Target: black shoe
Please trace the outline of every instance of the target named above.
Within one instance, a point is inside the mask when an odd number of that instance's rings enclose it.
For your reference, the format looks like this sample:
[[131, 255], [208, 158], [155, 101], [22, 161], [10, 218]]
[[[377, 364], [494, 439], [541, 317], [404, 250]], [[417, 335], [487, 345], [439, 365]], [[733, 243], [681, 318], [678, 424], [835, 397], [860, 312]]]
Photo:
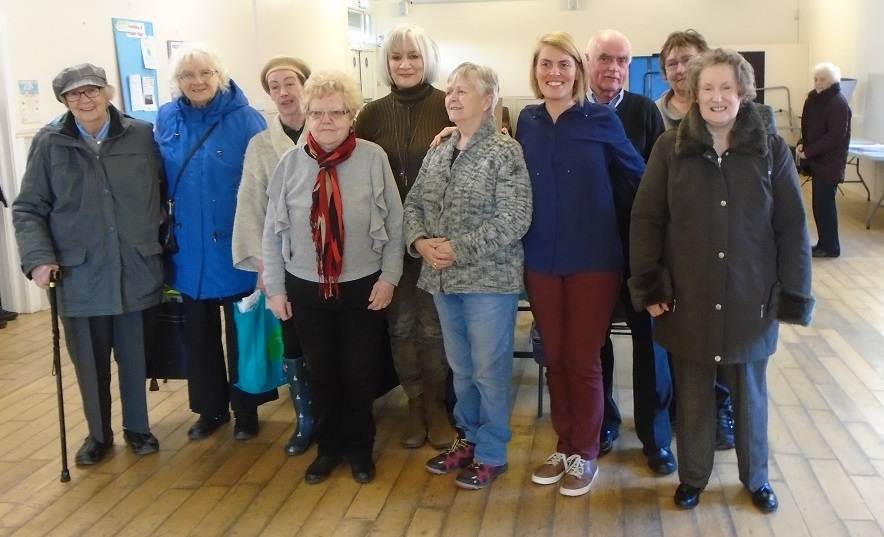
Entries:
[[354, 455], [349, 456], [349, 460], [353, 477], [357, 482], [363, 484], [371, 482], [375, 476], [375, 466], [370, 453], [366, 454]]
[[18, 315], [18, 313], [5, 310], [0, 307], [0, 321], [12, 321], [16, 319]]
[[716, 438], [716, 450], [728, 450], [735, 448], [735, 424], [733, 416], [733, 409], [732, 405], [726, 404], [720, 406], [718, 410]]
[[188, 438], [191, 440], [198, 440], [206, 438], [212, 434], [216, 430], [230, 420], [229, 412], [225, 412], [216, 416], [200, 415], [199, 419], [192, 425], [188, 431]]
[[259, 430], [258, 414], [253, 415], [249, 414], [247, 415], [239, 415], [235, 416], [235, 422], [233, 432], [234, 438], [239, 441], [244, 441], [257, 437]]
[[769, 483], [765, 483], [755, 491], [751, 493], [752, 499], [752, 503], [760, 510], [765, 513], [771, 513], [777, 510], [778, 506], [778, 500], [770, 484]]
[[305, 474], [305, 481], [310, 484], [317, 484], [327, 479], [335, 468], [341, 463], [341, 457], [337, 455], [319, 454], [317, 457], [308, 467]]
[[677, 488], [674, 497], [674, 501], [677, 506], [684, 509], [692, 509], [698, 505], [699, 501], [699, 497], [702, 489], [698, 488], [682, 483]]
[[159, 449], [159, 443], [156, 437], [151, 432], [143, 433], [138, 433], [129, 431], [124, 429], [123, 433], [124, 439], [136, 455], [145, 455], [157, 452]]
[[836, 258], [840, 256], [840, 252], [834, 252], [820, 247], [816, 247], [812, 249], [812, 257], [817, 258]]
[[619, 436], [619, 430], [616, 428], [603, 427], [600, 436], [600, 455], [606, 454], [612, 450], [614, 442]]
[[645, 453], [648, 467], [656, 474], [662, 476], [671, 474], [676, 470], [677, 466], [671, 450], [668, 448], [661, 448], [650, 453]]
[[83, 444], [78, 450], [75, 457], [75, 463], [79, 466], [86, 466], [96, 464], [102, 460], [107, 453], [112, 448], [113, 442], [112, 437], [107, 441], [103, 443], [95, 440], [90, 436], [85, 439]]

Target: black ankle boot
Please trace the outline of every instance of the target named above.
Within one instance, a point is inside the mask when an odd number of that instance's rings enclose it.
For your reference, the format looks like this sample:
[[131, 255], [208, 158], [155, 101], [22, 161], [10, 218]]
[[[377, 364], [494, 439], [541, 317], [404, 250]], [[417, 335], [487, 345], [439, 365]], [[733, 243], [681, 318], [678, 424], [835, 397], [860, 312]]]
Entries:
[[302, 357], [294, 359], [284, 359], [284, 367], [289, 386], [290, 395], [295, 412], [295, 430], [284, 448], [286, 454], [290, 456], [302, 455], [310, 446], [314, 430], [314, 417], [312, 407], [311, 393], [305, 361]]

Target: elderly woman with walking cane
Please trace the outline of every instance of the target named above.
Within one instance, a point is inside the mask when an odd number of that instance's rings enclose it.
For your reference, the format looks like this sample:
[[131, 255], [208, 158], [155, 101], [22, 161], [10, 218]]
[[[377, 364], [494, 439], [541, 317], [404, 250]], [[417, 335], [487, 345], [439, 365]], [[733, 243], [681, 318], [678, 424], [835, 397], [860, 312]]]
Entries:
[[150, 433], [145, 392], [145, 363], [142, 311], [159, 303], [162, 284], [162, 248], [158, 241], [161, 216], [159, 187], [161, 164], [150, 124], [125, 116], [110, 104], [112, 92], [103, 69], [88, 63], [63, 69], [53, 81], [54, 96], [68, 108], [68, 112], [42, 129], [33, 140], [20, 194], [13, 205], [13, 220], [24, 274], [46, 289], [54, 272], [60, 273], [63, 282], [58, 293], [58, 313], [63, 324], [68, 351], [75, 367], [89, 433], [74, 459], [79, 466], [99, 463], [112, 448], [110, 356], [112, 349], [118, 365], [124, 439], [136, 454], [143, 455], [158, 451], [158, 440]]

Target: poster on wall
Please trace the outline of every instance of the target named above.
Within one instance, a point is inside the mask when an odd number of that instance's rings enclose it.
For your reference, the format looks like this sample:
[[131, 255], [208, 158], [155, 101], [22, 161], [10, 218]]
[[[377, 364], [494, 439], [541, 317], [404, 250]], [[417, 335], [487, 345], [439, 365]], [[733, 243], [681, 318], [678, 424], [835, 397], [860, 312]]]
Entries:
[[136, 118], [150, 122], [155, 120], [158, 101], [156, 92], [157, 68], [157, 55], [153, 24], [149, 21], [112, 18], [112, 24], [117, 61], [124, 107], [124, 111]]
[[184, 46], [186, 42], [177, 40], [167, 40], [167, 48], [168, 58], [171, 59], [175, 52]]
[[24, 125], [40, 124], [42, 123], [40, 115], [39, 102], [39, 84], [37, 80], [18, 80], [19, 106], [19, 115], [20, 123]]

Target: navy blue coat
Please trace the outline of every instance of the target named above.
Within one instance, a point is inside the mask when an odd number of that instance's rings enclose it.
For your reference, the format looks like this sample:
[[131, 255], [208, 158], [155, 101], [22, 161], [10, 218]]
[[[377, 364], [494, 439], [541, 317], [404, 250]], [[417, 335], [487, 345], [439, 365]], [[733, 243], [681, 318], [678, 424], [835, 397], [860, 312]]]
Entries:
[[[165, 196], [174, 198], [175, 234], [179, 249], [167, 262], [167, 283], [184, 294], [196, 299], [229, 297], [252, 290], [256, 283], [256, 273], [235, 269], [232, 262], [231, 243], [238, 188], [241, 180], [244, 156], [248, 143], [253, 136], [266, 128], [266, 122], [260, 114], [248, 104], [248, 100], [236, 84], [231, 80], [229, 89], [222, 91], [204, 108], [193, 108], [183, 96], [160, 107], [155, 135], [163, 159], [168, 180]], [[188, 163], [180, 179], [176, 180], [185, 158], [204, 132], [218, 121], [217, 126]]]
[[522, 147], [532, 183], [533, 199], [533, 216], [530, 228], [523, 239], [526, 268], [546, 274], [565, 275], [581, 272], [620, 272], [625, 267], [611, 181], [611, 170], [617, 170], [637, 183], [644, 170], [644, 160], [626, 136], [623, 125], [612, 108], [585, 101], [583, 105], [576, 104], [560, 115], [554, 124], [544, 104], [527, 106], [520, 114], [516, 136]]

